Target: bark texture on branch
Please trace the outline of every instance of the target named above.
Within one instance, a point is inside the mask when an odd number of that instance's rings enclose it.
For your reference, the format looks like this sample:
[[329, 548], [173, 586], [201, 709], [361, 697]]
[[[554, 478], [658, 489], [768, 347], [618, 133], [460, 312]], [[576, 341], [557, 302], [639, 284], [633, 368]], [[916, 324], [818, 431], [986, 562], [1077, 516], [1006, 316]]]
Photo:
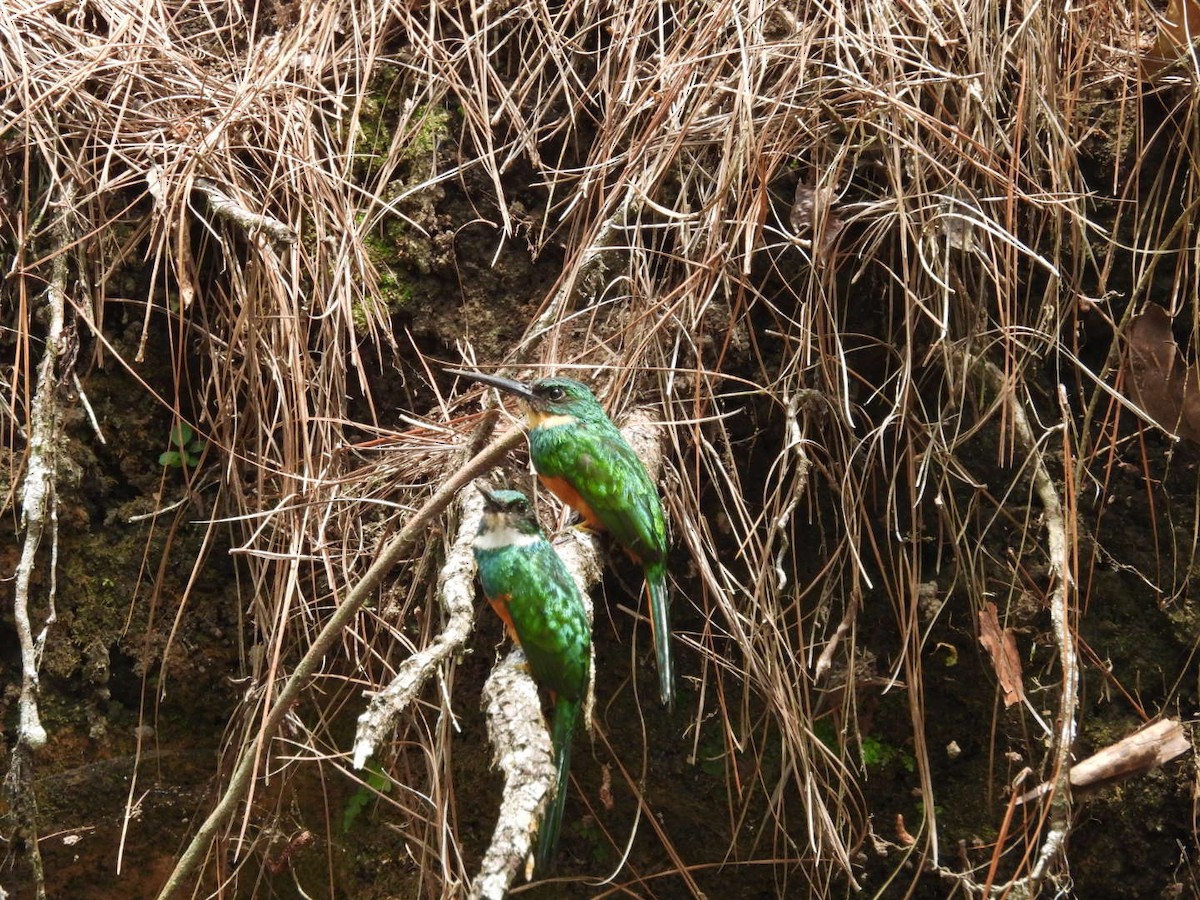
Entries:
[[[48, 742], [38, 709], [39, 663], [49, 627], [55, 622], [55, 568], [57, 560], [57, 476], [62, 417], [62, 391], [74, 336], [66, 327], [67, 254], [72, 243], [75, 191], [70, 181], [60, 184], [57, 206], [58, 219], [52, 230], [54, 249], [49, 280], [43, 299], [47, 329], [30, 409], [25, 475], [21, 490], [21, 520], [25, 532], [20, 558], [15, 573], [13, 615], [20, 648], [22, 677], [18, 706], [17, 735], [3, 789], [29, 853], [37, 897], [45, 897], [44, 877], [36, 833], [37, 805], [33, 786], [35, 753]], [[47, 616], [41, 632], [35, 637], [29, 611], [31, 581], [36, 567], [38, 550], [48, 531], [51, 545]]]
[[494, 668], [483, 688], [483, 701], [487, 716], [489, 738], [495, 750], [493, 762], [504, 774], [504, 787], [495, 830], [470, 890], [470, 897], [485, 900], [501, 900], [530, 856], [539, 825], [553, 791], [558, 788], [551, 740], [544, 723], [537, 688], [529, 674], [523, 651], [517, 646]]
[[373, 754], [378, 743], [390, 733], [396, 719], [420, 693], [433, 673], [464, 646], [474, 626], [475, 569], [472, 542], [482, 517], [483, 499], [478, 491], [469, 488], [460, 492], [458, 499], [458, 533], [439, 575], [438, 596], [446, 616], [446, 626], [428, 646], [402, 662], [394, 678], [386, 688], [371, 698], [366, 710], [359, 716], [353, 754], [353, 766], [361, 769]]
[[[484, 690], [484, 702], [497, 765], [504, 771], [505, 785], [493, 836], [471, 888], [470, 897], [491, 900], [505, 896], [528, 857], [546, 801], [556, 786], [552, 755], [542, 756], [542, 746], [549, 755], [550, 739], [536, 687], [526, 667], [518, 664], [525, 659], [519, 650], [512, 651], [489, 678]], [[589, 619], [595, 621], [589, 591], [602, 579], [602, 552], [598, 538], [586, 529], [571, 528], [553, 538], [554, 547], [583, 594]], [[656, 482], [662, 469], [662, 428], [646, 410], [636, 410], [626, 421], [622, 432]], [[595, 655], [593, 642], [590, 682], [583, 710], [585, 724], [589, 730], [594, 701]]]

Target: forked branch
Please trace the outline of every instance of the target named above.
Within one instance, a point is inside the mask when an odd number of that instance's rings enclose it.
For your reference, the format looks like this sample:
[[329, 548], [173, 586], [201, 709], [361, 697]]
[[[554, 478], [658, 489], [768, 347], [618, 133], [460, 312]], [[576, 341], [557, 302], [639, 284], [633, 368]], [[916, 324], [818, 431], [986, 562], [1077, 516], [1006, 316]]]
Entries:
[[429, 645], [404, 661], [388, 686], [371, 698], [366, 710], [359, 716], [352, 761], [355, 768], [362, 768], [374, 753], [379, 741], [389, 735], [397, 717], [420, 693], [429, 679], [447, 659], [460, 651], [474, 626], [474, 566], [472, 540], [482, 516], [482, 496], [475, 490], [464, 490], [459, 496], [459, 530], [439, 576], [438, 594], [446, 619], [446, 626]]
[[218, 832], [230, 819], [249, 788], [261, 749], [267, 745], [328, 651], [346, 626], [350, 623], [387, 574], [466, 484], [492, 467], [520, 442], [523, 433], [515, 429], [498, 438], [449, 477], [381, 552], [359, 581], [352, 587], [282, 687], [255, 740], [243, 749], [223, 795], [188, 845], [159, 895], [159, 900], [165, 900], [180, 891], [196, 872]]

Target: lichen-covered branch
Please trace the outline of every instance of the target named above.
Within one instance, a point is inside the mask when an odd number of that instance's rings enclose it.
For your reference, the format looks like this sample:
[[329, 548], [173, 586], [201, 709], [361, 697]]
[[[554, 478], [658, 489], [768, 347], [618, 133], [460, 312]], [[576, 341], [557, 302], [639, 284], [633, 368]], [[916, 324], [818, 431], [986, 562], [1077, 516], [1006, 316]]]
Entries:
[[38, 550], [47, 528], [52, 522], [56, 494], [57, 448], [61, 422], [59, 360], [64, 338], [66, 261], [61, 251], [54, 261], [54, 273], [44, 295], [48, 324], [43, 355], [37, 370], [37, 382], [30, 413], [28, 454], [21, 494], [22, 518], [25, 534], [15, 579], [14, 617], [21, 650], [22, 684], [19, 704], [18, 741], [35, 750], [43, 746], [48, 740], [37, 710], [38, 660], [29, 613], [29, 590]]
[[494, 763], [504, 774], [503, 795], [493, 836], [470, 890], [471, 900], [502, 900], [530, 853], [541, 819], [555, 786], [556, 774], [551, 740], [543, 723], [540, 699], [535, 685], [528, 672], [524, 652], [517, 646], [493, 670], [483, 687], [483, 701], [487, 716], [489, 736], [495, 750]]
[[227, 823], [249, 788], [261, 747], [268, 743], [333, 644], [389, 572], [463, 487], [476, 477], [491, 468], [521, 441], [522, 433], [514, 429], [494, 441], [449, 477], [383, 549], [359, 581], [350, 590], [283, 685], [256, 738], [243, 748], [225, 792], [188, 845], [159, 895], [159, 900], [166, 900], [184, 887], [198, 869], [218, 831]]
[[28, 424], [28, 446], [25, 474], [21, 492], [21, 515], [25, 534], [20, 558], [15, 572], [13, 616], [21, 653], [21, 686], [18, 704], [17, 737], [5, 782], [6, 794], [29, 851], [37, 896], [45, 897], [44, 881], [36, 834], [36, 797], [33, 792], [33, 754], [48, 741], [38, 710], [39, 660], [47, 629], [55, 621], [53, 587], [56, 581], [52, 570], [49, 579], [48, 613], [42, 633], [35, 639], [29, 612], [30, 586], [41, 541], [49, 528], [52, 545], [51, 568], [57, 558], [56, 497], [57, 456], [61, 427], [62, 368], [71, 336], [66, 330], [65, 319], [68, 252], [72, 242], [72, 220], [75, 199], [72, 182], [62, 182], [57, 200], [59, 217], [53, 229], [54, 252], [49, 282], [43, 295], [47, 328]]
[[251, 234], [260, 230], [276, 243], [291, 244], [296, 243], [296, 234], [292, 228], [275, 218], [250, 210], [227, 194], [213, 181], [203, 178], [196, 178], [193, 184], [193, 188], [204, 195], [212, 212], [218, 216], [232, 222]]
[[385, 689], [372, 697], [365, 711], [359, 716], [353, 752], [353, 766], [361, 769], [373, 754], [378, 743], [390, 733], [396, 718], [418, 696], [433, 673], [449, 658], [461, 650], [474, 627], [474, 563], [472, 541], [482, 516], [483, 498], [476, 490], [464, 490], [459, 495], [458, 533], [439, 575], [438, 595], [446, 617], [446, 625], [430, 644], [401, 663], [395, 676]]
[[[1052, 624], [1059, 653], [1062, 676], [1053, 767], [1056, 783], [1050, 802], [1050, 826], [1029, 876], [1031, 893], [1035, 894], [1050, 865], [1062, 852], [1070, 826], [1070, 783], [1071, 753], [1077, 726], [1079, 666], [1070, 617], [1070, 599], [1073, 587], [1067, 554], [1067, 526], [1058, 492], [1045, 464], [1045, 454], [1040, 451], [1024, 408], [1009, 392], [1009, 406], [1017, 439], [1032, 459], [1034, 488], [1043, 507], [1050, 577], [1047, 593]], [[1003, 376], [993, 364], [985, 362], [985, 376], [997, 391], [1004, 391]]]
[[[524, 657], [514, 650], [493, 673], [484, 689], [484, 702], [497, 763], [504, 773], [505, 782], [495, 830], [471, 889], [471, 898], [502, 898], [524, 866], [546, 800], [555, 788], [555, 771], [548, 756], [543, 760], [540, 749], [544, 743], [548, 755], [550, 744], [535, 685], [526, 668], [515, 664]], [[594, 619], [589, 591], [602, 577], [602, 555], [598, 540], [590, 531], [573, 528], [554, 538], [555, 549], [582, 592], [589, 619]], [[622, 432], [656, 481], [662, 467], [662, 429], [645, 410], [638, 410], [626, 420]], [[584, 708], [584, 721], [590, 727], [595, 672], [593, 644], [591, 679]]]

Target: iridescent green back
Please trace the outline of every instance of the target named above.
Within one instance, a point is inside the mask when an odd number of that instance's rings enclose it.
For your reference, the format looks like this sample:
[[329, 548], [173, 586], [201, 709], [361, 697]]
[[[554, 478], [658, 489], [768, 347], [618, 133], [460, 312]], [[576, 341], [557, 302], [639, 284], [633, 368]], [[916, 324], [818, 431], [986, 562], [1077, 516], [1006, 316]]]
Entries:
[[540, 534], [533, 543], [475, 551], [484, 594], [490, 598], [508, 596], [507, 607], [534, 678], [540, 686], [570, 700], [581, 701], [587, 688], [591, 630], [579, 589], [550, 543]]
[[591, 400], [599, 415], [578, 415], [579, 423], [534, 429], [528, 438], [534, 465], [540, 475], [566, 479], [593, 511], [609, 533], [644, 564], [649, 565], [664, 560], [667, 552], [667, 538], [664, 515], [658, 491], [639, 458], [596, 402]]

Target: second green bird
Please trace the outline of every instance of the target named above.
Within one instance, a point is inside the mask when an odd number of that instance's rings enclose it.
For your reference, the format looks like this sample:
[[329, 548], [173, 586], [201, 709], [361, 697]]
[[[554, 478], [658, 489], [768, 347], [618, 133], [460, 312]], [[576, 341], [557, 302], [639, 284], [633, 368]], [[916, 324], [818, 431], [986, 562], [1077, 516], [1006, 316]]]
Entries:
[[523, 648], [534, 682], [551, 694], [555, 704], [552, 737], [558, 785], [540, 829], [537, 853], [537, 871], [545, 870], [552, 862], [565, 806], [572, 742], [588, 689], [591, 652], [591, 629], [579, 588], [551, 544], [544, 538], [529, 500], [520, 492], [508, 490], [491, 491], [478, 485], [485, 501], [483, 518], [473, 546], [483, 592], [504, 623], [511, 636]]
[[665, 516], [657, 488], [642, 463], [587, 386], [572, 379], [555, 377], [538, 380], [531, 385], [474, 371], [447, 369], [448, 373], [472, 379], [516, 395], [526, 404], [531, 459], [541, 482], [562, 501], [578, 512], [588, 526], [610, 533], [634, 561], [643, 566], [649, 598], [650, 618], [658, 671], [661, 702], [670, 707], [675, 699], [666, 561], [668, 550]]

